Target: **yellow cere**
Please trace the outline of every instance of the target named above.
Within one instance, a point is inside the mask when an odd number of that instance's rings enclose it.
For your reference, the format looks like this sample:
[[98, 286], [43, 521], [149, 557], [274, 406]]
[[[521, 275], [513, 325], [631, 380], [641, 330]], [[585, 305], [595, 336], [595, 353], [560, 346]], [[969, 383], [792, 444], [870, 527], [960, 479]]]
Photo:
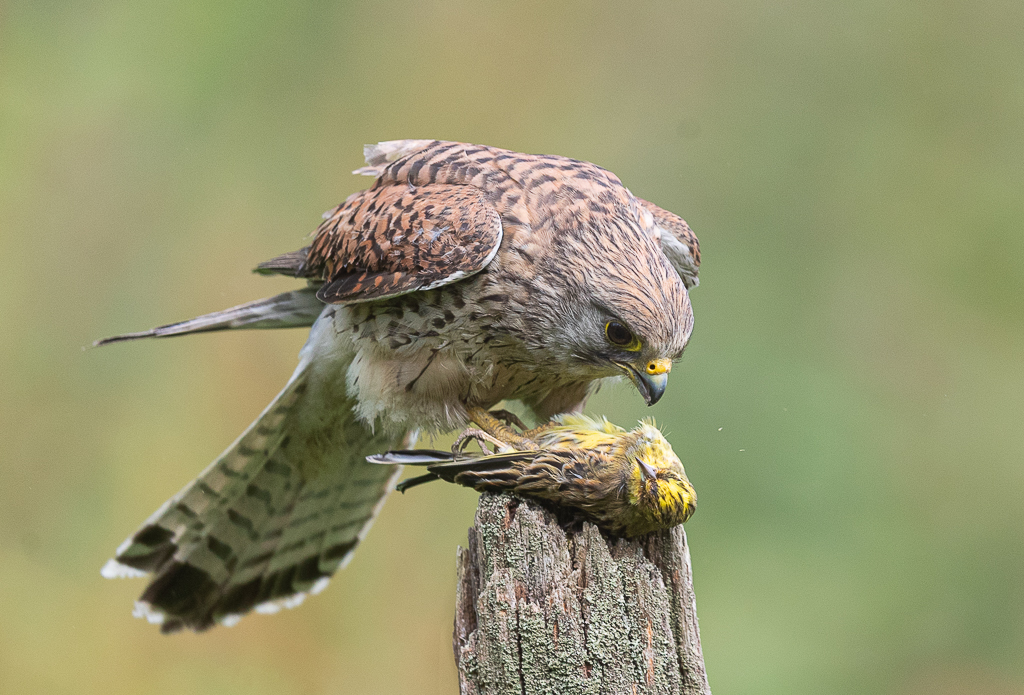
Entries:
[[669, 373], [672, 368], [672, 360], [665, 358], [649, 361], [645, 368], [646, 372], [650, 375], [656, 375]]

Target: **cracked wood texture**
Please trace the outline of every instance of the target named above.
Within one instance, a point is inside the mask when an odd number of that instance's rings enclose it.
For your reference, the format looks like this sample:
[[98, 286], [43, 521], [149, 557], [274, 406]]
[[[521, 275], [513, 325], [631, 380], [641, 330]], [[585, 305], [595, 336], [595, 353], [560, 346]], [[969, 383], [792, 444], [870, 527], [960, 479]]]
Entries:
[[483, 494], [480, 501], [474, 527], [470, 529], [468, 549], [459, 548], [457, 563], [458, 582], [453, 642], [462, 695], [607, 694], [710, 694], [701, 651], [688, 547], [682, 526], [635, 539], [607, 540], [595, 526], [585, 522], [580, 530], [565, 530], [552, 513], [530, 501], [510, 495]]

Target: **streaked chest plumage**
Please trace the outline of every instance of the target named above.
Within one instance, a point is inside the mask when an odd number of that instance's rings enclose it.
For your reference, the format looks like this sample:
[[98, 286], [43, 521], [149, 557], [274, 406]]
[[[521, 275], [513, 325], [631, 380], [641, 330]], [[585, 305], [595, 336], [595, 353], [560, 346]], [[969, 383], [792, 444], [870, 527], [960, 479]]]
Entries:
[[346, 374], [349, 393], [358, 399], [360, 416], [369, 422], [392, 423], [405, 427], [411, 425], [441, 431], [466, 426], [465, 405], [479, 405], [488, 409], [506, 398], [538, 403], [551, 392], [579, 382], [580, 376], [538, 361], [516, 328], [523, 318], [512, 311], [515, 304], [502, 299], [492, 277], [483, 273], [462, 283], [382, 301], [327, 308], [323, 317], [333, 324], [320, 340], [332, 340], [338, 353], [355, 353]]

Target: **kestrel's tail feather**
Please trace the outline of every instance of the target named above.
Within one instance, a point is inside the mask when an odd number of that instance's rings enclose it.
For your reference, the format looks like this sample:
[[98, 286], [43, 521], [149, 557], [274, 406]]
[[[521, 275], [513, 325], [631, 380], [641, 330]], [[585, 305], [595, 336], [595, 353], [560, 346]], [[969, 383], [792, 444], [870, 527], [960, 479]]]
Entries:
[[[187, 627], [199, 632], [217, 623], [232, 624], [252, 608], [264, 613], [300, 604], [307, 593], [317, 593], [348, 559], [369, 528], [401, 470], [367, 464], [365, 456], [397, 445], [396, 437], [372, 432], [354, 416], [351, 402], [319, 370], [315, 373], [307, 354], [287, 385], [253, 424], [195, 480], [165, 504], [124, 544], [102, 570], [105, 577], [155, 575], [137, 604], [136, 615], [160, 624], [164, 633]], [[343, 375], [348, 363], [344, 359], [331, 370]]]
[[317, 286], [313, 286], [247, 303], [221, 311], [200, 316], [189, 320], [158, 327], [145, 331], [114, 336], [95, 341], [93, 347], [117, 342], [154, 337], [164, 337], [241, 328], [283, 328], [312, 326], [324, 307], [324, 303], [316, 298]]

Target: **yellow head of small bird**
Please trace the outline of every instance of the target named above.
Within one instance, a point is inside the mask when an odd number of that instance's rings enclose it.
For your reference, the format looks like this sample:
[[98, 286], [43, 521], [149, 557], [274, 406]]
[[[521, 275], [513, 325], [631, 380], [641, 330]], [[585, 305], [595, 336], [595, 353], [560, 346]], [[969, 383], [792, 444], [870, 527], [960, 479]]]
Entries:
[[645, 422], [622, 439], [620, 455], [625, 462], [628, 476], [625, 482], [625, 500], [629, 511], [625, 530], [628, 535], [635, 535], [658, 529], [671, 527], [685, 522], [696, 509], [696, 492], [686, 476], [682, 463], [660, 431], [651, 422]]
[[[634, 536], [677, 525], [686, 521], [696, 509], [696, 492], [686, 476], [682, 463], [667, 440], [652, 420], [645, 420], [630, 432], [604, 419], [597, 420], [577, 415], [559, 417], [560, 425], [551, 429], [539, 438], [539, 444], [546, 449], [582, 449], [603, 455], [590, 459], [602, 463], [590, 465], [589, 476], [597, 485], [579, 506], [601, 526], [621, 535]], [[581, 483], [580, 490], [587, 490]]]

